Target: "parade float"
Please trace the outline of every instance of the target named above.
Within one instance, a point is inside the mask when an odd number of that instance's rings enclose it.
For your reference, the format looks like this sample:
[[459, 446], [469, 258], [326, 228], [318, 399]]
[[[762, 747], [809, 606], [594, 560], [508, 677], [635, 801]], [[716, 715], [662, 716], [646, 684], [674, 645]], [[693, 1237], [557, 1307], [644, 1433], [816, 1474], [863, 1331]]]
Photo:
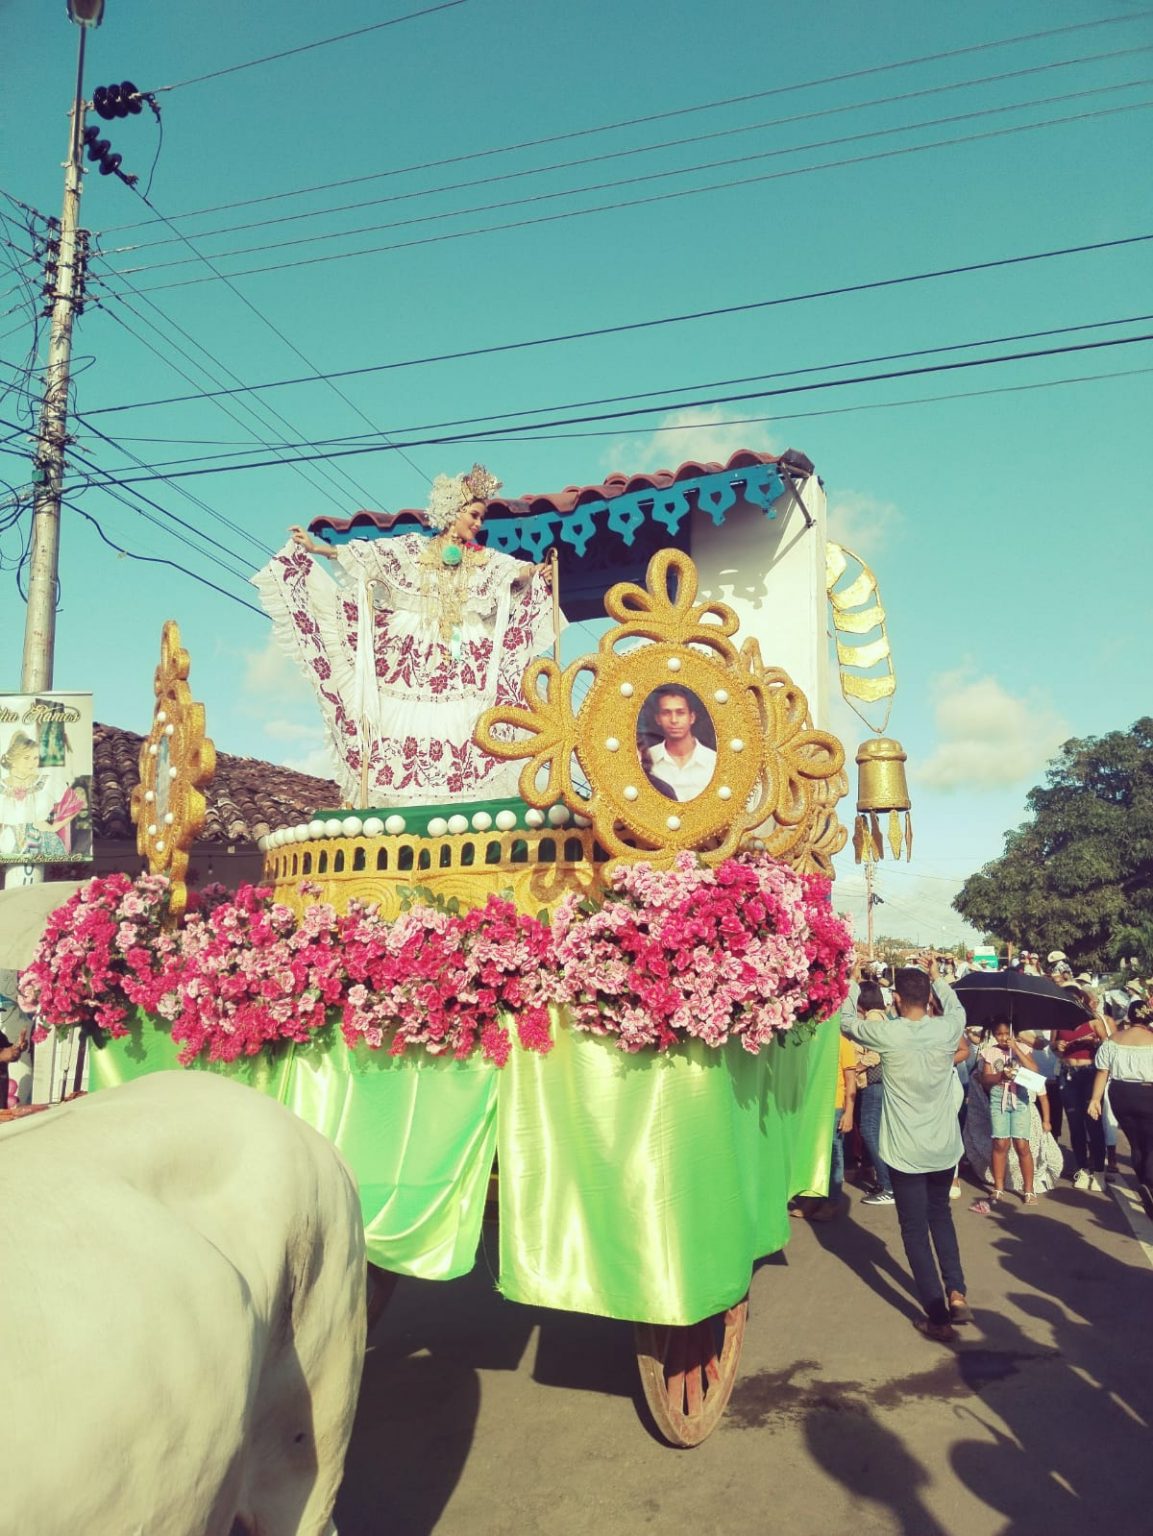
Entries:
[[[847, 838], [834, 809], [846, 788], [841, 744], [814, 723], [807, 693], [775, 659], [785, 650], [822, 704], [827, 577], [822, 494], [810, 466], [741, 453], [728, 463], [569, 492], [542, 505], [485, 497], [488, 554], [447, 515], [419, 534], [379, 514], [300, 531], [269, 570], [294, 597], [273, 620], [314, 681], [341, 763], [345, 802], [268, 836], [263, 886], [187, 895], [183, 879], [215, 758], [175, 624], [165, 625], [153, 720], [132, 805], [149, 874], [93, 881], [52, 917], [20, 998], [49, 1027], [82, 1026], [91, 1038], [94, 1089], [176, 1065], [225, 1073], [286, 1104], [335, 1142], [358, 1177], [370, 1260], [382, 1275], [447, 1280], [472, 1269], [487, 1208], [499, 1214], [499, 1290], [510, 1300], [633, 1321], [643, 1391], [660, 1432], [676, 1446], [698, 1444], [719, 1421], [737, 1372], [753, 1265], [787, 1244], [789, 1199], [827, 1189], [839, 1006], [847, 988], [851, 935], [831, 909], [832, 858]], [[389, 680], [430, 622], [436, 672], [401, 697], [474, 696], [469, 742], [446, 732], [444, 781], [433, 712], [421, 744], [389, 748]], [[686, 762], [653, 733], [679, 700], [691, 712], [692, 758], [707, 736], [702, 783], [679, 791], [669, 783]], [[568, 661], [539, 655], [546, 628], [557, 638], [561, 593], [570, 618], [601, 618], [596, 648]], [[330, 591], [315, 586], [314, 534], [345, 551], [350, 580]], [[402, 780], [423, 775], [444, 790], [421, 801]], [[548, 547], [561, 552], [546, 580], [534, 559]], [[472, 600], [492, 577], [490, 608]], [[466, 475], [456, 499], [478, 500]], [[859, 581], [839, 611], [861, 601]]]

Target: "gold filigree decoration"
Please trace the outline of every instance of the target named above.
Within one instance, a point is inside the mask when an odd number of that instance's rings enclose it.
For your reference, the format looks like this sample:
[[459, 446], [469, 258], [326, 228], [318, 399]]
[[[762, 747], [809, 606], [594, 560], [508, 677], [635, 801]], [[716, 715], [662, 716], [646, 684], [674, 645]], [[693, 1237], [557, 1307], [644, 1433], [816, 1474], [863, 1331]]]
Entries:
[[[731, 855], [751, 828], [770, 825], [787, 861], [799, 858], [811, 839], [829, 839], [821, 817], [833, 804], [826, 786], [842, 772], [843, 752], [835, 737], [813, 728], [804, 694], [782, 670], [764, 667], [756, 640], [733, 644], [739, 619], [723, 602], [696, 603], [698, 573], [689, 555], [666, 548], [649, 561], [645, 586], [620, 582], [605, 595], [605, 612], [619, 623], [602, 637], [597, 650], [562, 669], [547, 657], [532, 662], [524, 674], [525, 706], [498, 706], [482, 714], [474, 739], [500, 760], [527, 759], [518, 782], [523, 800], [542, 809], [560, 801], [592, 821], [598, 843], [614, 860], [643, 858], [667, 866], [681, 850], [694, 849], [710, 864]], [[671, 798], [654, 783], [660, 768], [643, 765], [637, 737], [645, 704], [660, 688], [681, 689], [701, 702], [716, 735], [716, 758], [708, 784], [686, 801]], [[590, 683], [578, 707], [574, 706], [577, 684]], [[522, 737], [508, 740], [510, 728]]]
[[183, 913], [187, 904], [186, 877], [190, 848], [203, 827], [207, 805], [201, 789], [212, 779], [216, 764], [215, 745], [205, 735], [205, 706], [193, 700], [188, 685], [191, 658], [181, 645], [178, 625], [170, 619], [163, 625], [160, 663], [155, 673], [154, 690], [156, 698], [152, 729], [140, 748], [140, 782], [131, 795], [131, 812], [137, 827], [137, 850], [148, 862], [150, 872], [167, 874], [172, 884], [169, 915], [173, 921]]

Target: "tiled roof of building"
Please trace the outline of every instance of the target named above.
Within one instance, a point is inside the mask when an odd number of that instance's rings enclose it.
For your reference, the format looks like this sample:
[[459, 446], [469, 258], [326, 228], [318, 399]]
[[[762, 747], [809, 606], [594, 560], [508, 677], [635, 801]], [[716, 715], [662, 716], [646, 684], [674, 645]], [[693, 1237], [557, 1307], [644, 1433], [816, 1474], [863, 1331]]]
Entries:
[[[278, 828], [308, 818], [316, 809], [340, 806], [342, 797], [336, 783], [255, 759], [218, 752], [216, 773], [206, 789], [207, 817], [199, 842], [224, 845], [252, 842]], [[103, 724], [94, 724], [92, 809], [94, 832], [99, 839], [136, 839], [130, 811], [131, 794], [139, 781], [139, 757], [143, 736]]]
[[[567, 487], [556, 493], [531, 493], [515, 498], [497, 496], [488, 502], [489, 514], [518, 516], [549, 511], [566, 514], [589, 502], [609, 501], [624, 494], [650, 488], [659, 491], [679, 482], [725, 471], [734, 471], [751, 466], [778, 462], [777, 456], [741, 449], [732, 454], [727, 463], [687, 461], [674, 470], [657, 470], [630, 475], [614, 472], [600, 484]], [[424, 523], [424, 510], [406, 509], [391, 514], [362, 510], [347, 519], [323, 514], [311, 519], [309, 528], [329, 527], [337, 532], [346, 532], [357, 524], [389, 529], [399, 520], [413, 520]]]

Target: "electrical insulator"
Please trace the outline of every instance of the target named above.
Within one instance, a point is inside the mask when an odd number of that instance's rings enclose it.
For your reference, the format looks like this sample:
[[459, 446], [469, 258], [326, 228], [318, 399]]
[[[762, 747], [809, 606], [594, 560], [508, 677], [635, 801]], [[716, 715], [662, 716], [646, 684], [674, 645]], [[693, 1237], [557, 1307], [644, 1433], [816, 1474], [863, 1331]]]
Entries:
[[106, 87], [98, 87], [94, 93], [92, 105], [98, 116], [107, 121], [141, 113], [142, 105], [136, 86], [129, 80], [118, 84], [114, 83]]
[[108, 175], [118, 171], [122, 161], [122, 155], [112, 152], [110, 142], [100, 136], [100, 130], [94, 126], [89, 126], [84, 133], [84, 142], [89, 160], [97, 164], [101, 175]]

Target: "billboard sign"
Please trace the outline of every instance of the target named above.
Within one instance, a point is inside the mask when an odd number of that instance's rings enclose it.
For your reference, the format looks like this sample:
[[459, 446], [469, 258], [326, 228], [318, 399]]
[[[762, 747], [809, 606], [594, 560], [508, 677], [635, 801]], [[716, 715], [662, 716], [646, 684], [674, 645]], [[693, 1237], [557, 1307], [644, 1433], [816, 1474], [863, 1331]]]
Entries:
[[93, 850], [91, 806], [93, 763], [92, 695], [88, 694], [46, 692], [31, 694], [0, 694], [0, 864], [56, 864], [92, 861]]

